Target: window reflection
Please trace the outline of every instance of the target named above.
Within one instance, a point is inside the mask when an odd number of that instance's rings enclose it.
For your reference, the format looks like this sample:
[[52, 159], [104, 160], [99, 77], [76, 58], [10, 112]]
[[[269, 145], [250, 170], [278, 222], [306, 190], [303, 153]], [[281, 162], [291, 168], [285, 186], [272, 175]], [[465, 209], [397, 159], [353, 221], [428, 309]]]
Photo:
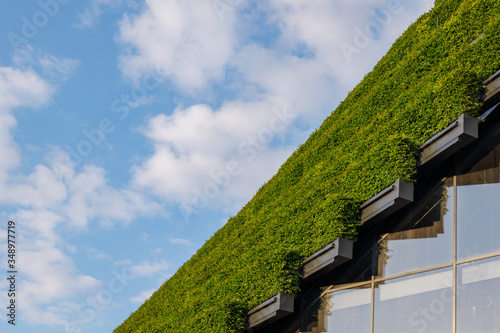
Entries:
[[452, 327], [453, 279], [453, 273], [451, 267], [425, 273], [417, 274], [407, 277], [390, 280], [377, 284], [375, 291], [375, 303], [374, 332], [378, 333], [393, 332], [450, 332]]
[[378, 276], [390, 276], [419, 269], [450, 263], [452, 259], [453, 234], [452, 230], [453, 192], [449, 183], [444, 183], [412, 210], [399, 224], [395, 231], [381, 236], [378, 245]]
[[498, 235], [500, 231], [500, 174], [499, 170], [500, 162], [500, 146], [497, 146], [494, 150], [479, 162], [469, 173], [457, 177], [457, 252], [458, 260], [461, 260], [500, 251], [500, 244], [498, 241]]
[[371, 311], [371, 289], [369, 285], [355, 289], [351, 289], [334, 292], [324, 298], [324, 312], [327, 318], [324, 332], [347, 333], [370, 333]]
[[458, 266], [457, 287], [457, 332], [475, 332], [479, 333], [484, 332], [496, 332], [500, 326], [500, 261], [499, 257], [496, 257], [479, 261]]

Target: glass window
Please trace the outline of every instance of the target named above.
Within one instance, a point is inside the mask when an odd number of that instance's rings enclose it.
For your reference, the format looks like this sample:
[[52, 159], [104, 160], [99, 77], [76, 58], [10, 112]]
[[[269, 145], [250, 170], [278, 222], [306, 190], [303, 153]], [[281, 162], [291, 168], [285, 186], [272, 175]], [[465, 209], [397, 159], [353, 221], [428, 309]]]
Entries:
[[325, 303], [323, 309], [328, 317], [326, 321], [326, 332], [345, 333], [369, 333], [371, 320], [371, 289], [369, 285], [355, 289], [351, 289], [334, 292], [324, 297]]
[[442, 184], [416, 206], [411, 211], [398, 225], [393, 232], [382, 235], [378, 243], [378, 276], [387, 277], [402, 273], [443, 264], [451, 263], [453, 258], [453, 191], [451, 181]]
[[467, 333], [471, 332], [482, 333], [496, 332], [500, 326], [500, 257], [495, 257], [489, 259], [481, 260], [457, 266], [457, 332], [462, 332]]
[[500, 232], [500, 174], [499, 170], [500, 162], [500, 146], [498, 146], [484, 158], [468, 173], [457, 177], [457, 254], [458, 260], [461, 260], [500, 251], [500, 242], [498, 242], [498, 236]]
[[375, 291], [374, 333], [396, 332], [400, 333], [407, 332], [425, 332], [432, 333], [451, 332], [452, 326], [453, 290], [453, 272], [450, 267], [429, 272], [417, 274], [406, 277], [388, 280], [377, 284]]

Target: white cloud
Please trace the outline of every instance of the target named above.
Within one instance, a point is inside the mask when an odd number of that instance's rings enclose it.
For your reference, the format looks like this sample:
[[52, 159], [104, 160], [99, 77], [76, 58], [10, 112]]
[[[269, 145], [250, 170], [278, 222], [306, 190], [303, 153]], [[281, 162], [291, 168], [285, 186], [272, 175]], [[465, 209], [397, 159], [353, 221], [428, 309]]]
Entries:
[[[146, 70], [154, 68], [170, 76], [184, 92], [203, 87], [208, 83], [221, 77], [227, 69], [236, 69], [237, 81], [230, 84], [244, 91], [240, 94], [257, 102], [262, 96], [255, 93], [255, 86], [266, 95], [285, 99], [304, 117], [300, 120], [315, 127], [363, 76], [387, 50], [395, 39], [415, 18], [415, 13], [421, 13], [433, 6], [433, 0], [414, 1], [378, 0], [341, 2], [335, 1], [273, 0], [256, 8], [247, 8], [243, 15], [235, 10], [233, 15], [226, 15], [222, 21], [214, 7], [214, 2], [199, 0], [189, 4], [178, 0], [166, 1], [148, 0], [143, 11], [135, 16], [126, 16], [121, 23], [119, 40], [124, 50], [121, 59], [121, 67], [123, 74], [138, 79]], [[266, 23], [279, 27], [279, 34], [270, 38], [269, 46], [248, 39], [244, 32], [252, 17], [262, 15], [267, 13]], [[341, 48], [342, 43], [353, 44], [357, 28], [370, 28], [373, 22], [377, 28], [377, 36], [369, 39], [369, 45], [350, 57], [348, 62]], [[308, 52], [304, 58], [301, 52], [304, 48]], [[228, 2], [230, 10], [234, 9], [233, 2]]]
[[[6, 180], [8, 171], [12, 169], [19, 164], [20, 158], [17, 145], [14, 141], [10, 132], [10, 129], [16, 125], [17, 123], [14, 117], [9, 114], [3, 113], [0, 108], [0, 184]], [[7, 196], [7, 193], [3, 192], [5, 193], [0, 193], [0, 196]]]
[[44, 53], [42, 50], [36, 49], [30, 45], [26, 45], [25, 47], [19, 48], [16, 51], [13, 57], [13, 63], [19, 68], [26, 68], [31, 70], [32, 72], [34, 67], [36, 70], [40, 69], [40, 73], [47, 77], [42, 81], [46, 82], [49, 77], [52, 81], [58, 83], [66, 81], [70, 77], [75, 74], [77, 68], [81, 65], [81, 61], [77, 59], [63, 58], [59, 58], [53, 55]]
[[58, 304], [56, 305], [39, 306], [41, 305], [36, 302], [31, 302], [28, 298], [22, 312], [27, 314], [23, 316], [25, 322], [32, 325], [43, 325], [51, 328], [55, 331], [61, 331], [68, 323], [68, 317], [72, 315], [75, 310], [78, 306], [78, 304], [70, 302], [64, 302], [57, 301], [52, 304]]
[[35, 208], [52, 207], [64, 201], [67, 197], [67, 188], [65, 184], [59, 180], [52, 170], [45, 166], [41, 165], [37, 165], [29, 176], [20, 175], [12, 176], [4, 186], [8, 188], [8, 193], [0, 193], [0, 199], [8, 203], [22, 205], [26, 207], [30, 206]]
[[[19, 287], [23, 292], [19, 294], [19, 302], [23, 304], [23, 317], [28, 323], [62, 327], [75, 314], [67, 309], [78, 306], [71, 300], [83, 298], [101, 286], [102, 282], [91, 276], [81, 272], [67, 252], [74, 254], [64, 232], [87, 229], [90, 223], [96, 221], [103, 225], [129, 222], [138, 216], [161, 213], [161, 206], [147, 199], [140, 193], [128, 187], [117, 189], [108, 185], [105, 169], [92, 165], [84, 165], [77, 171], [69, 161], [67, 154], [56, 148], [45, 156], [45, 164], [36, 164], [30, 173], [26, 174], [19, 169], [23, 156], [12, 134], [17, 124], [14, 113], [16, 107], [37, 108], [48, 105], [58, 83], [50, 84], [29, 66], [25, 69], [9, 67], [0, 67], [0, 202], [11, 206], [9, 218], [19, 222], [18, 252], [21, 259]], [[57, 80], [62, 81], [72, 72], [76, 63], [66, 59], [60, 60], [51, 56], [41, 57], [31, 53], [49, 76], [56, 72]], [[149, 270], [141, 276], [150, 276], [167, 268], [164, 262], [154, 263], [149, 266], [137, 266], [135, 274], [139, 275], [141, 267]], [[90, 247], [86, 253], [95, 258], [109, 258], [106, 254]]]
[[[302, 43], [314, 51], [314, 59], [319, 63], [325, 65], [326, 73], [342, 83], [346, 87], [351, 87], [361, 80], [362, 76], [370, 70], [378, 59], [384, 55], [393, 42], [415, 19], [415, 14], [424, 12], [432, 8], [434, 1], [430, 0], [415, 1], [411, 0], [375, 0], [337, 1], [321, 0], [317, 1], [297, 0], [271, 0], [270, 4], [275, 10], [276, 15], [275, 19], [281, 23], [283, 41], [291, 45]], [[347, 43], [358, 49], [360, 53], [354, 53], [346, 58], [341, 47], [342, 43]], [[355, 43], [354, 39], [357, 33], [357, 27], [368, 37], [365, 45]]]
[[[0, 184], [7, 180], [7, 173], [19, 164], [20, 160], [20, 154], [19, 149], [12, 136], [11, 131], [17, 124], [17, 122], [11, 113], [14, 108], [22, 106], [35, 108], [47, 105], [54, 91], [53, 87], [45, 81], [37, 74], [33, 70], [29, 69], [24, 71], [19, 69], [8, 67], [0, 67]], [[6, 196], [4, 191], [0, 196]]]
[[155, 289], [148, 289], [150, 290], [145, 290], [135, 296], [130, 298], [130, 302], [134, 303], [138, 303], [142, 304], [143, 303], [148, 299], [149, 299], [152, 294], [157, 290]]
[[7, 243], [7, 229], [0, 229], [0, 243]]
[[59, 215], [47, 210], [21, 210], [11, 215], [11, 219], [18, 222], [16, 243], [18, 248], [18, 258], [23, 258], [18, 262], [19, 278], [19, 289], [23, 291], [18, 296], [19, 303], [23, 303], [23, 317], [26, 322], [33, 324], [40, 324], [54, 327], [66, 325], [72, 313], [68, 311], [68, 307], [59, 305], [74, 299], [90, 293], [101, 287], [102, 283], [93, 277], [80, 272], [74, 263], [72, 258], [63, 252], [64, 244], [58, 231], [65, 220]]
[[69, 77], [73, 75], [77, 67], [81, 65], [81, 61], [74, 59], [62, 58], [58, 58], [52, 55], [45, 55], [38, 60], [44, 72], [53, 77], [59, 77], [61, 81], [66, 81]]
[[[117, 190], [106, 185], [103, 170], [89, 165], [80, 173], [72, 171], [73, 177], [67, 177], [67, 183], [57, 179], [53, 170], [38, 164], [33, 173], [25, 177], [19, 176], [11, 182], [2, 185], [6, 192], [14, 195], [8, 199], [12, 205], [22, 205], [26, 207], [11, 215], [12, 219], [20, 222], [21, 237], [18, 241], [20, 250], [19, 255], [23, 263], [30, 263], [19, 267], [22, 275], [20, 287], [23, 291], [20, 297], [20, 303], [27, 304], [22, 310], [27, 322], [52, 326], [65, 326], [75, 312], [67, 312], [67, 308], [53, 305], [59, 303], [81, 298], [100, 287], [101, 282], [90, 276], [79, 272], [71, 257], [64, 252], [67, 241], [62, 236], [64, 230], [87, 228], [91, 220], [112, 222], [113, 221], [127, 222], [142, 214], [149, 214], [157, 210], [156, 204], [146, 203], [144, 198], [129, 190]], [[169, 267], [164, 263], [156, 262], [151, 264], [138, 265], [133, 268], [135, 276], [151, 276]], [[105, 253], [93, 248], [86, 248], [86, 255], [94, 259], [112, 259]]]
[[[107, 7], [118, 8], [126, 1], [122, 0], [91, 0], [89, 6], [79, 13], [78, 20], [73, 26], [79, 29], [82, 29], [94, 27], [96, 22], [103, 12], [103, 8]], [[130, 0], [125, 2], [129, 5], [133, 5], [134, 1]]]
[[59, 247], [62, 242], [56, 231], [62, 222], [61, 216], [48, 211], [31, 211], [21, 210], [11, 216], [12, 220], [17, 221], [17, 236], [16, 240], [19, 260], [16, 267], [20, 273], [17, 287], [23, 291], [17, 295], [18, 302], [23, 305], [23, 318], [27, 323], [54, 326], [61, 326], [66, 324], [68, 316], [67, 309], [56, 304], [66, 303], [70, 299], [87, 294], [101, 286], [101, 282], [91, 276], [81, 273], [75, 265], [72, 258], [63, 252]]
[[122, 223], [128, 223], [134, 218], [139, 215], [145, 215], [150, 216], [161, 212], [161, 207], [154, 202], [150, 202], [140, 194], [132, 190], [126, 189], [116, 189], [107, 185], [104, 169], [96, 166], [88, 165], [83, 167], [82, 172], [75, 175], [68, 183], [68, 187], [69, 197], [67, 205], [62, 208], [68, 217], [72, 226], [79, 228], [86, 228], [90, 220], [97, 219], [102, 225], [108, 225], [116, 220]]
[[120, 25], [119, 40], [125, 48], [120, 60], [120, 66], [124, 74], [135, 79], [140, 78], [144, 72], [150, 69], [155, 69], [170, 77], [175, 83], [188, 90], [202, 88], [211, 80], [223, 78], [224, 68], [234, 49], [235, 38], [232, 27], [233, 21], [232, 16], [221, 21], [211, 1], [203, 0], [193, 0], [188, 2], [179, 0], [164, 1], [160, 0], [146, 0], [144, 9], [139, 15], [125, 15]]
[[9, 67], [0, 67], [0, 113], [3, 113], [14, 107], [24, 106], [37, 108], [46, 105], [49, 101], [51, 96], [54, 91], [50, 85], [32, 70], [22, 70]]
[[176, 238], [172, 238], [168, 240], [170, 241], [169, 242], [173, 244], [183, 245], [187, 246], [191, 246], [193, 245], [192, 241], [188, 239]]
[[151, 239], [148, 233], [144, 232], [143, 231], [140, 237], [144, 242], [148, 243], [152, 240]]
[[[293, 116], [287, 108], [287, 104], [277, 99], [270, 99], [262, 102], [245, 102], [237, 101], [224, 104], [219, 110], [213, 110], [205, 105], [195, 105], [186, 109], [178, 109], [171, 115], [159, 115], [151, 119], [144, 132], [153, 142], [155, 150], [152, 156], [134, 168], [134, 183], [138, 186], [150, 188], [153, 192], [171, 202], [192, 203], [196, 189], [203, 191], [206, 185], [215, 181], [220, 183], [226, 195], [218, 196], [214, 202], [239, 203], [248, 199], [248, 193], [253, 192], [277, 170], [291, 152], [291, 148], [282, 144], [286, 128], [293, 122]], [[260, 161], [266, 167], [258, 167]], [[220, 174], [229, 174], [228, 178]]]
[[[254, 84], [267, 94], [284, 99], [294, 106], [302, 125], [316, 127], [331, 112], [347, 93], [376, 63], [386, 52], [394, 41], [415, 18], [416, 13], [422, 13], [430, 9], [434, 2], [430, 0], [418, 1], [375, 0], [363, 1], [343, 1], [271, 0], [264, 11], [273, 14], [268, 20], [270, 24], [280, 28], [280, 33], [271, 44], [271, 47], [256, 43], [249, 43], [239, 48], [229, 62], [241, 76], [241, 80], [247, 83], [246, 89]], [[355, 37], [359, 27], [367, 37], [367, 44], [357, 48], [357, 52], [346, 57], [341, 47], [345, 42], [356, 48]], [[373, 26], [377, 27], [377, 36], [366, 32]]]
[[20, 287], [23, 291], [22, 295], [27, 304], [29, 299], [32, 302], [40, 304], [49, 304], [55, 300], [67, 299], [67, 297], [77, 295], [89, 290], [100, 286], [100, 282], [94, 278], [87, 275], [78, 274], [77, 270], [71, 258], [66, 255], [60, 250], [54, 247], [53, 244], [42, 245], [41, 242], [29, 247], [23, 243], [24, 248], [31, 248], [31, 250], [21, 250], [19, 255], [24, 261], [30, 265], [21, 265], [20, 270], [25, 277]]
[[[61, 241], [59, 234], [55, 232], [64, 222], [64, 218], [57, 213], [46, 208], [27, 210], [20, 209], [11, 217], [16, 221], [22, 221], [23, 231], [23, 238], [31, 240], [42, 240], [48, 244], [53, 246]], [[35, 242], [31, 242], [32, 247], [40, 243]]]
[[36, 209], [48, 208], [55, 212], [64, 219], [68, 227], [85, 230], [91, 221], [96, 220], [103, 226], [109, 226], [117, 222], [127, 224], [139, 215], [150, 216], [161, 213], [162, 209], [157, 203], [148, 201], [142, 194], [130, 189], [116, 189], [108, 185], [105, 176], [105, 169], [91, 165], [83, 166], [82, 171], [77, 173], [73, 168], [67, 165], [65, 178], [61, 178], [53, 163], [52, 168], [42, 165], [36, 165], [32, 173], [27, 176], [21, 175], [11, 176], [8, 181], [0, 185], [0, 200], [13, 204]]
[[110, 260], [112, 259], [110, 255], [105, 252], [91, 247], [89, 248], [84, 248], [84, 249], [87, 255], [90, 259], [105, 260]]
[[[15, 205], [31, 204], [33, 210], [20, 210], [9, 218], [24, 222], [18, 226], [22, 231], [16, 240], [19, 246], [19, 257], [23, 258], [21, 264], [22, 277], [20, 281], [20, 288], [24, 291], [18, 296], [21, 303], [25, 304], [24, 315], [27, 321], [48, 324], [62, 323], [60, 318], [42, 310], [52, 302], [60, 301], [100, 285], [98, 281], [89, 276], [80, 274], [74, 265], [71, 258], [64, 254], [56, 245], [61, 241], [59, 236], [55, 231], [63, 221], [62, 216], [48, 207], [65, 198], [65, 187], [55, 179], [48, 168], [40, 165], [36, 167], [30, 176], [22, 176], [14, 172], [21, 160], [21, 154], [11, 133], [17, 123], [12, 115], [14, 108], [23, 106], [35, 108], [47, 105], [55, 89], [30, 68], [25, 70], [8, 67], [0, 67], [0, 127], [0, 201]], [[41, 206], [48, 205], [47, 209]], [[31, 263], [25, 266], [22, 263]]]
[[117, 267], [129, 266], [132, 265], [132, 261], [129, 259], [124, 259], [113, 263], [114, 266]]
[[338, 89], [339, 83], [334, 77], [330, 76], [328, 67], [315, 59], [307, 59], [281, 53], [279, 50], [270, 50], [257, 45], [251, 45], [242, 48], [233, 61], [234, 65], [240, 70], [245, 80], [252, 85], [257, 85], [268, 94], [286, 100], [297, 112], [302, 126], [316, 124], [324, 119], [341, 96]]
[[145, 277], [151, 277], [160, 273], [164, 273], [171, 267], [163, 260], [157, 261], [152, 262], [148, 261], [144, 261], [137, 265], [131, 266], [129, 270], [130, 270], [130, 274], [132, 278]]

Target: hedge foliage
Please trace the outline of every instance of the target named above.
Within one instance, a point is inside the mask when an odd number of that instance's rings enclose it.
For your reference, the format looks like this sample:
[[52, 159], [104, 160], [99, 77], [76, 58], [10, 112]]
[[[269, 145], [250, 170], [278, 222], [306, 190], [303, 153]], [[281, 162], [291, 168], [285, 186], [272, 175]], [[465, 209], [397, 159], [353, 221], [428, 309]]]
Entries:
[[[202, 248], [114, 332], [204, 332], [240, 332], [244, 326], [246, 311], [281, 291], [299, 295], [298, 281], [300, 277], [297, 272], [303, 259], [339, 236], [355, 240], [360, 218], [358, 208], [360, 204], [399, 178], [414, 181], [416, 172], [416, 148], [463, 113], [477, 116], [481, 108], [480, 96], [483, 88], [480, 83], [500, 68], [500, 2], [496, 0], [444, 0], [436, 2], [434, 9], [420, 17], [394, 44], [387, 54], [299, 149], [294, 152], [270, 181], [263, 185], [250, 202], [207, 241]], [[482, 35], [476, 43], [470, 43]]]

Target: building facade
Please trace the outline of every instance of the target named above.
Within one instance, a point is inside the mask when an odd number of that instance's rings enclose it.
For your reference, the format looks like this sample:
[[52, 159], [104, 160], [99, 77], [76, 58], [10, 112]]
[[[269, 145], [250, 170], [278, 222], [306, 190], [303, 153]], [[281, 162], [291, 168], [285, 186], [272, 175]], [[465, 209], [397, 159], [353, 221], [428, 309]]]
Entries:
[[[476, 138], [471, 143], [459, 137], [448, 139], [453, 144], [446, 144], [446, 138], [437, 150], [440, 157], [419, 167], [412, 202], [374, 222], [367, 221], [359, 231], [358, 241], [354, 243], [352, 259], [309, 281], [303, 280], [301, 296], [294, 301], [294, 311], [280, 319], [252, 328], [254, 332], [292, 333], [305, 332], [365, 333], [392, 332], [402, 333], [423, 332], [498, 332], [500, 325], [500, 107], [498, 101], [499, 72], [490, 81], [490, 95], [485, 103], [487, 109], [477, 123]], [[440, 137], [445, 137], [459, 125], [452, 125]], [[431, 139], [428, 146], [441, 139]]]

